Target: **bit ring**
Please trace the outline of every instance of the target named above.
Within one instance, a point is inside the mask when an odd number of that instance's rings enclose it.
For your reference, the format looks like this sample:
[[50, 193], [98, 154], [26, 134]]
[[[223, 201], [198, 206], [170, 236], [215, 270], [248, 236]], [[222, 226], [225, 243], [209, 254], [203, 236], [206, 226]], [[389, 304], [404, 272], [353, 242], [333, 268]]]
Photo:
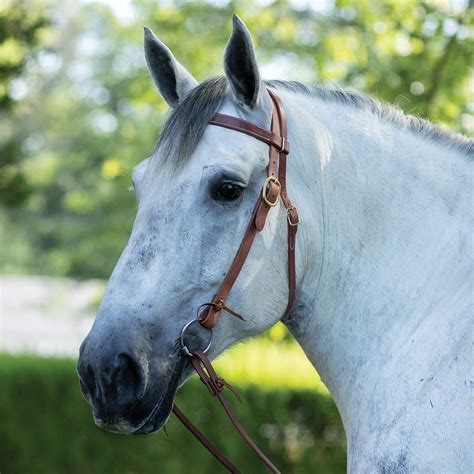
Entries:
[[[189, 350], [185, 343], [184, 338], [186, 329], [187, 329], [194, 323], [199, 323], [201, 322], [197, 319], [193, 319], [184, 325], [181, 331], [180, 336], [181, 351], [187, 356], [192, 357], [192, 353]], [[213, 331], [214, 330], [210, 329], [211, 332], [209, 341], [207, 345], [202, 351], [205, 355], [208, 352], [212, 344], [213, 338]]]

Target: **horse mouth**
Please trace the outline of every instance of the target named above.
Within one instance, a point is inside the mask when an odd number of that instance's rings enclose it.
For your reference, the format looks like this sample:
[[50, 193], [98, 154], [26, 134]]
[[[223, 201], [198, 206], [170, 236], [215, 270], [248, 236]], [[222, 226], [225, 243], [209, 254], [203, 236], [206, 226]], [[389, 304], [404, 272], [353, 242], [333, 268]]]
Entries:
[[182, 374], [186, 361], [184, 357], [179, 357], [172, 374], [171, 378], [165, 391], [159, 400], [155, 404], [151, 411], [142, 421], [138, 426], [131, 430], [131, 434], [149, 434], [157, 431], [165, 425], [169, 418], [172, 412], [175, 395], [179, 386]]

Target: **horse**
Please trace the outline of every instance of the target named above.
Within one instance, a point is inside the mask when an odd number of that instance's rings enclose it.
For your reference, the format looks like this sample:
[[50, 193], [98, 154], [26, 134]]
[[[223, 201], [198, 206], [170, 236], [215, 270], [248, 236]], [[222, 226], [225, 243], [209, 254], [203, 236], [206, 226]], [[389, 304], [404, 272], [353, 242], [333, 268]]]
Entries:
[[[111, 276], [92, 329], [82, 343], [77, 368], [83, 394], [93, 407], [95, 424], [109, 431], [124, 433], [151, 433], [163, 427], [170, 416], [176, 391], [192, 374], [192, 366], [175, 345], [182, 329], [203, 302], [209, 301], [224, 277], [243, 236], [268, 165], [268, 145], [249, 136], [208, 123], [217, 111], [270, 129], [273, 105], [268, 91], [279, 96], [286, 113], [291, 151], [288, 161], [287, 185], [300, 217], [296, 249], [296, 293], [294, 305], [287, 315], [286, 211], [280, 202], [269, 211], [265, 228], [259, 232], [230, 295], [228, 305], [246, 317], [244, 322], [227, 314], [219, 319], [208, 355], [211, 361], [235, 343], [263, 332], [281, 320], [295, 338], [327, 386], [339, 410], [347, 436], [348, 472], [472, 472], [471, 364], [472, 242], [472, 174], [473, 140], [445, 130], [364, 95], [342, 89], [261, 78], [250, 33], [243, 22], [234, 15], [233, 30], [224, 54], [224, 75], [198, 83], [150, 29], [145, 28], [145, 57], [153, 81], [171, 109], [154, 153], [135, 168], [132, 179], [139, 206], [130, 238]], [[196, 348], [207, 343], [208, 330], [197, 325], [188, 330]]]

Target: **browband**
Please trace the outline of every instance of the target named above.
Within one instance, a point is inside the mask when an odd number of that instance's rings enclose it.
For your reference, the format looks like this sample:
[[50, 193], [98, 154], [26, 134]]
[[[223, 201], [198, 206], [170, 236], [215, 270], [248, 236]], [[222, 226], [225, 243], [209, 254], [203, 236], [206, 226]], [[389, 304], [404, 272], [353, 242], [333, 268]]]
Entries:
[[216, 113], [209, 122], [209, 124], [218, 126], [243, 133], [264, 142], [268, 145], [274, 146], [284, 153], [289, 154], [289, 144], [285, 137], [282, 137], [272, 132], [270, 132], [251, 123], [235, 117], [220, 113]]

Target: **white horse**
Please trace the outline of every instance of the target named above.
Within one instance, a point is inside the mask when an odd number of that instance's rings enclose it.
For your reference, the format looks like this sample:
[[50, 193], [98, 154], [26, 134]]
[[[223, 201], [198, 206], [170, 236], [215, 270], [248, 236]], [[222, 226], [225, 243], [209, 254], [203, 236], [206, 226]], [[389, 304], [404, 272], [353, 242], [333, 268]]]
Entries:
[[[235, 16], [233, 32], [225, 52], [224, 76], [199, 84], [149, 29], [145, 30], [145, 55], [154, 82], [172, 110], [154, 154], [135, 169], [133, 179], [139, 205], [131, 237], [112, 275], [93, 328], [82, 345], [78, 368], [85, 396], [93, 406], [96, 423], [111, 431], [147, 433], [161, 428], [168, 419], [176, 390], [192, 373], [190, 366], [174, 347], [182, 326], [194, 316], [197, 306], [213, 297], [238, 247], [265, 176], [269, 147], [251, 137], [207, 124], [216, 111], [245, 119], [269, 130], [272, 105], [266, 88], [270, 88], [281, 98], [288, 118], [290, 149], [287, 187], [302, 219], [297, 238], [297, 297], [293, 309], [284, 322], [302, 347], [333, 396], [342, 417], [348, 439], [348, 470], [353, 473], [388, 472], [472, 473], [471, 343], [472, 265], [472, 140], [446, 131], [361, 95], [282, 81], [261, 81], [250, 36], [244, 24]], [[266, 228], [258, 235], [230, 297], [229, 305], [247, 317], [245, 322], [223, 315], [218, 323], [209, 356], [213, 359], [233, 344], [264, 331], [282, 318], [287, 302], [286, 235], [285, 209], [280, 205], [270, 211]], [[207, 337], [206, 330], [196, 328], [196, 344]]]

